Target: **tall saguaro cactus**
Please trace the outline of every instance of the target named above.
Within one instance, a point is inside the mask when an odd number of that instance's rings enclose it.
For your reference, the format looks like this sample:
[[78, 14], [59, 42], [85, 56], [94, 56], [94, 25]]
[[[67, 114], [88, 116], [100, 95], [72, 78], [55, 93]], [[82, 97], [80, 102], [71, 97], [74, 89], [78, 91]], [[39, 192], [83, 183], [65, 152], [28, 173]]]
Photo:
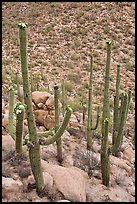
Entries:
[[[54, 87], [54, 94], [55, 108], [55, 131], [56, 133], [59, 128], [59, 106], [58, 99], [59, 95], [58, 97], [58, 90], [59, 88], [56, 84]], [[57, 145], [57, 158], [60, 163], [63, 161], [62, 154], [62, 145], [61, 138], [60, 138], [56, 141]]]
[[91, 150], [92, 142], [92, 130], [95, 130], [97, 128], [99, 120], [100, 115], [99, 114], [99, 107], [98, 110], [97, 115], [97, 119], [95, 127], [92, 127], [92, 87], [93, 71], [93, 58], [91, 55], [90, 67], [90, 71], [89, 86], [89, 92], [88, 107], [88, 114], [87, 129], [87, 149], [90, 150]]
[[26, 32], [27, 24], [20, 22], [18, 25], [19, 29], [20, 45], [21, 63], [22, 73], [23, 83], [24, 101], [25, 105], [26, 103], [26, 111], [27, 119], [29, 134], [29, 141], [32, 145], [32, 146], [29, 150], [29, 154], [31, 165], [32, 170], [36, 183], [36, 189], [38, 193], [42, 193], [44, 189], [44, 181], [41, 166], [40, 150], [40, 146], [38, 137], [36, 129], [35, 119], [34, 117], [32, 103], [31, 90], [29, 80], [28, 72], [27, 59], [26, 40]]
[[104, 95], [103, 107], [102, 124], [102, 133], [101, 150], [101, 165], [102, 181], [104, 185], [108, 186], [109, 184], [109, 159], [108, 142], [108, 127], [110, 115], [109, 114], [109, 102], [110, 92], [109, 88], [110, 76], [110, 70], [111, 52], [111, 48], [112, 42], [111, 40], [107, 42], [107, 54], [106, 69], [105, 78]]

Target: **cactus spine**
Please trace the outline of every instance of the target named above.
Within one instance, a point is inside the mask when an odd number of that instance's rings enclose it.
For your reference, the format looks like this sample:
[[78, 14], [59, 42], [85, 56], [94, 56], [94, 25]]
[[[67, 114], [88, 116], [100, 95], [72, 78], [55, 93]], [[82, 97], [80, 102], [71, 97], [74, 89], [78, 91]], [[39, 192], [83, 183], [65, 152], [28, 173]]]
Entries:
[[110, 74], [110, 68], [111, 52], [111, 48], [112, 42], [111, 40], [107, 42], [107, 54], [106, 69], [105, 78], [104, 95], [103, 107], [102, 124], [102, 133], [101, 150], [101, 167], [102, 179], [102, 183], [106, 186], [110, 185], [109, 184], [109, 176], [110, 178], [109, 171], [109, 159], [108, 142], [108, 128], [110, 115], [109, 114], [109, 104], [110, 92], [109, 88]]
[[22, 154], [23, 140], [22, 134], [23, 130], [23, 123], [25, 108], [24, 104], [23, 106], [21, 102], [18, 102], [15, 107], [14, 110], [15, 108], [16, 116], [16, 139], [15, 143], [16, 153], [20, 154], [21, 152]]
[[[59, 88], [56, 84], [54, 87], [54, 95], [55, 109], [55, 133], [56, 133], [59, 127], [59, 110], [58, 97], [59, 97], [58, 94], [59, 89], [58, 91]], [[56, 141], [57, 147], [57, 158], [60, 163], [63, 161], [62, 154], [62, 145], [61, 138], [60, 138]]]
[[91, 55], [90, 64], [91, 62], [90, 67], [90, 71], [89, 86], [89, 92], [88, 107], [88, 114], [87, 129], [87, 149], [90, 150], [92, 145], [92, 130], [95, 130], [97, 128], [99, 120], [99, 112], [98, 114], [96, 124], [94, 128], [92, 126], [92, 86], [93, 70], [93, 58]]
[[11, 136], [15, 141], [15, 134], [16, 130], [14, 124], [14, 90], [13, 86], [11, 86], [9, 92], [9, 99], [10, 97], [9, 105], [10, 109], [9, 110], [9, 131]]
[[28, 74], [27, 60], [26, 43], [26, 32], [27, 24], [21, 22], [21, 23], [18, 24], [19, 29], [20, 45], [21, 63], [22, 72], [23, 82], [24, 100], [24, 101], [26, 105], [26, 112], [28, 125], [29, 135], [29, 140], [33, 145], [29, 150], [29, 154], [31, 165], [32, 170], [36, 183], [36, 189], [37, 193], [41, 194], [43, 192], [44, 188], [44, 181], [41, 167], [40, 150], [40, 146], [38, 136], [37, 134], [35, 120], [33, 112], [32, 102], [30, 86]]

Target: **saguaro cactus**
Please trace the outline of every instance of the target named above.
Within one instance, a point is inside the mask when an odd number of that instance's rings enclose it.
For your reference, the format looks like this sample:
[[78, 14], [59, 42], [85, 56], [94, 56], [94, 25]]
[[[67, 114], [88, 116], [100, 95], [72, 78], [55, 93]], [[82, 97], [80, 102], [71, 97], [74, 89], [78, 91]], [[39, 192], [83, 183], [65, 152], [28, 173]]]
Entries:
[[[59, 88], [56, 84], [54, 87], [54, 95], [55, 109], [55, 134], [59, 128], [59, 108], [58, 97], [59, 97], [58, 94], [59, 89], [58, 91]], [[57, 147], [57, 158], [59, 162], [62, 162], [63, 161], [62, 154], [62, 145], [61, 138], [60, 138], [56, 141]]]
[[92, 127], [92, 86], [93, 70], [93, 58], [91, 55], [91, 59], [90, 63], [91, 61], [90, 71], [89, 86], [89, 92], [88, 107], [88, 114], [87, 129], [87, 149], [90, 150], [92, 145], [92, 130], [95, 130], [97, 128], [99, 120], [100, 115], [99, 114], [99, 107], [98, 110], [97, 115], [97, 119], [95, 127]]
[[41, 166], [40, 151], [40, 144], [44, 145], [48, 145], [54, 143], [52, 142], [58, 141], [65, 130], [67, 126], [71, 116], [72, 110], [70, 106], [67, 106], [63, 122], [61, 126], [57, 129], [57, 126], [56, 128], [56, 132], [53, 136], [49, 138], [45, 141], [41, 140], [41, 136], [47, 137], [51, 134], [53, 135], [53, 131], [49, 131], [40, 133], [37, 133], [36, 128], [35, 118], [34, 117], [32, 104], [31, 89], [29, 81], [28, 72], [27, 62], [26, 41], [26, 32], [27, 24], [21, 22], [21, 23], [18, 24], [19, 29], [20, 43], [21, 64], [22, 71], [23, 85], [24, 98], [24, 102], [26, 106], [26, 113], [28, 126], [29, 134], [29, 139], [25, 141], [24, 145], [25, 144], [27, 144], [29, 148], [29, 154], [32, 172], [33, 172], [34, 178], [36, 182], [36, 190], [39, 195], [42, 196], [45, 194], [44, 182], [43, 177]]
[[110, 178], [109, 171], [109, 159], [108, 142], [108, 127], [110, 115], [109, 114], [109, 103], [110, 93], [109, 88], [110, 74], [110, 70], [111, 52], [111, 48], [112, 42], [111, 40], [107, 42], [107, 54], [106, 69], [105, 78], [104, 95], [103, 107], [102, 124], [102, 133], [101, 150], [101, 165], [102, 181], [105, 186], [108, 186], [109, 184], [109, 176]]
[[9, 100], [10, 98], [9, 103], [9, 131], [11, 136], [15, 141], [15, 134], [16, 130], [14, 124], [14, 90], [13, 86], [11, 86], [9, 92]]
[[32, 101], [31, 92], [28, 74], [27, 58], [26, 43], [26, 32], [27, 24], [20, 22], [18, 25], [19, 29], [20, 45], [21, 63], [22, 73], [23, 83], [24, 101], [25, 105], [26, 103], [26, 112], [28, 125], [29, 135], [29, 141], [32, 145], [32, 146], [29, 150], [29, 154], [31, 165], [32, 170], [36, 183], [36, 189], [39, 194], [43, 193], [44, 187], [44, 181], [41, 166], [40, 152], [40, 148], [39, 139], [37, 134], [35, 120], [33, 112]]
[[25, 105], [24, 105], [20, 102], [18, 102], [15, 107], [14, 109], [16, 114], [16, 139], [15, 143], [16, 153], [20, 154], [21, 152], [22, 154], [23, 140], [22, 134], [23, 130], [23, 122], [25, 109]]
[[131, 92], [130, 89], [128, 93], [123, 92], [121, 98], [121, 105], [119, 108], [119, 98], [120, 80], [120, 65], [118, 65], [117, 68], [117, 72], [116, 89], [116, 95], [114, 97], [114, 112], [113, 119], [114, 117], [113, 124], [113, 134], [112, 141], [113, 145], [111, 149], [112, 154], [116, 156], [118, 156], [119, 151], [122, 144], [123, 138], [123, 132], [127, 117], [127, 115], [130, 103], [131, 96]]
[[117, 65], [117, 72], [116, 87], [116, 95], [114, 97], [114, 107], [113, 122], [113, 132], [112, 143], [114, 144], [116, 139], [116, 135], [118, 130], [118, 127], [119, 123], [118, 125], [119, 121], [118, 123], [119, 119], [119, 97], [120, 81], [120, 65]]
[[124, 92], [122, 94], [121, 104], [119, 118], [118, 123], [119, 121], [118, 128], [116, 134], [116, 138], [114, 143], [111, 149], [111, 153], [116, 156], [118, 156], [118, 152], [119, 153], [123, 138], [123, 132], [126, 121], [128, 109], [129, 108], [130, 96], [130, 91], [128, 96], [128, 93]]

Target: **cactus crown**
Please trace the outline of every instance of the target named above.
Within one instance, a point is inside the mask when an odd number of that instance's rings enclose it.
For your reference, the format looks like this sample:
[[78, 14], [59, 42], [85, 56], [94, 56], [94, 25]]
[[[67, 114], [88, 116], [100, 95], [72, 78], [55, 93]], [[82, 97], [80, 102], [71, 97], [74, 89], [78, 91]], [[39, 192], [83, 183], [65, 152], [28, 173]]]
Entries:
[[18, 25], [18, 26], [20, 29], [24, 29], [28, 27], [28, 23], [19, 22]]

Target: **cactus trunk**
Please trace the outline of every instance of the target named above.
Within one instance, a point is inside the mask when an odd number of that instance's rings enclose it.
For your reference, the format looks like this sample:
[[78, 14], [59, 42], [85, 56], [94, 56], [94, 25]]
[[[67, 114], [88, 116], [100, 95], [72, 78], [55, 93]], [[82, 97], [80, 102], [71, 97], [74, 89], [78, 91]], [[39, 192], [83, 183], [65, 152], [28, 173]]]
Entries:
[[36, 191], [41, 194], [43, 192], [44, 188], [44, 181], [41, 167], [40, 148], [38, 136], [37, 134], [35, 120], [33, 112], [32, 101], [30, 85], [28, 73], [27, 61], [26, 42], [26, 27], [27, 27], [25, 23], [19, 23], [18, 25], [19, 29], [20, 43], [21, 64], [23, 81], [24, 100], [24, 101], [26, 105], [26, 112], [28, 125], [29, 135], [29, 140], [33, 145], [34, 146], [29, 149], [29, 154], [31, 165], [32, 170], [36, 183]]
[[104, 121], [104, 129], [103, 134], [105, 135], [102, 135], [104, 138], [102, 149], [101, 160], [102, 161], [101, 164], [102, 180], [102, 182], [105, 186], [109, 186], [110, 174], [110, 168], [109, 153], [108, 142], [108, 138], [109, 122], [107, 118]]
[[9, 113], [9, 131], [11, 136], [15, 141], [15, 134], [16, 130], [14, 124], [14, 88], [12, 87], [10, 87], [9, 94], [10, 101], [9, 102], [9, 108], [10, 106]]
[[23, 123], [25, 108], [21, 103], [17, 103], [15, 108], [16, 114], [16, 139], [15, 143], [16, 153], [21, 154], [22, 152], [23, 138], [22, 134], [23, 130]]
[[117, 72], [116, 87], [116, 96], [114, 96], [114, 115], [113, 119], [114, 117], [113, 122], [113, 129], [112, 144], [113, 144], [115, 143], [117, 135], [119, 122], [118, 123], [119, 119], [119, 97], [120, 81], [120, 65], [117, 65]]
[[109, 121], [110, 116], [109, 111], [109, 104], [110, 92], [109, 88], [110, 76], [110, 69], [111, 53], [111, 49], [112, 41], [108, 41], [107, 44], [107, 54], [106, 69], [105, 78], [104, 95], [103, 107], [102, 124], [102, 133], [101, 150], [101, 165], [102, 181], [104, 185], [108, 186], [109, 184], [109, 164], [108, 143], [108, 132], [107, 128], [108, 124], [107, 120]]
[[[55, 108], [55, 134], [59, 128], [59, 111], [58, 96], [58, 89], [59, 89], [57, 85], [55, 85], [54, 88], [54, 94]], [[57, 158], [60, 163], [63, 161], [62, 152], [62, 145], [61, 138], [60, 138], [56, 141], [57, 147]]]
[[90, 72], [89, 87], [89, 92], [88, 107], [88, 114], [87, 129], [87, 149], [90, 150], [92, 145], [92, 129], [91, 131], [92, 123], [92, 86], [93, 70], [93, 58], [91, 55], [90, 68]]

